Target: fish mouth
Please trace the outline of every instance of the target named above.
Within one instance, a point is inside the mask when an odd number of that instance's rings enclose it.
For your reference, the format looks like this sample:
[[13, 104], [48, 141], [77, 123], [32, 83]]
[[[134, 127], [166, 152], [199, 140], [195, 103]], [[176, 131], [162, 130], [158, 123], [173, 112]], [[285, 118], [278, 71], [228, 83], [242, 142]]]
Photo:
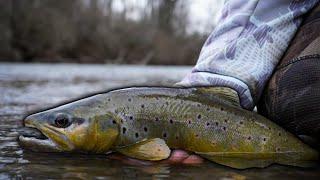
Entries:
[[33, 138], [41, 140], [44, 140], [49, 139], [48, 137], [44, 135], [41, 131], [36, 128], [32, 127], [28, 127], [26, 126], [24, 127], [20, 129], [19, 128], [19, 132], [20, 136], [22, 136], [26, 138]]
[[39, 127], [35, 127], [34, 125], [25, 123], [25, 127], [21, 130], [20, 129], [19, 144], [26, 149], [36, 152], [61, 152], [60, 148], [52, 141], [52, 139], [43, 133], [41, 131]]

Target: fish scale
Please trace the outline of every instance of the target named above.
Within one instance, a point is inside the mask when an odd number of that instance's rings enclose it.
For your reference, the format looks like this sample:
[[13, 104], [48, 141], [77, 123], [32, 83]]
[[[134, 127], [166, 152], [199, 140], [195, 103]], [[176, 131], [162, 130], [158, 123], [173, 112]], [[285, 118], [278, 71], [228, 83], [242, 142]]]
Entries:
[[[267, 119], [255, 113], [244, 110], [233, 96], [225, 96], [227, 90], [220, 88], [169, 88], [142, 87], [116, 90], [84, 99], [27, 117], [29, 126], [36, 127], [48, 137], [50, 142], [54, 141], [56, 145], [43, 142], [41, 146], [56, 146], [51, 148], [56, 151], [62, 147], [66, 149], [61, 151], [88, 151], [98, 153], [116, 151], [132, 157], [148, 160], [160, 160], [168, 157], [168, 148], [177, 148], [190, 151], [217, 163], [240, 169], [251, 167], [264, 167], [274, 163], [290, 165], [304, 166], [305, 162], [309, 162], [318, 158], [318, 153], [303, 143], [291, 134]], [[54, 127], [54, 119], [46, 119], [46, 117], [55, 117], [60, 114], [77, 119], [81, 119], [81, 123], [73, 123], [64, 129]], [[55, 135], [42, 127], [42, 123], [54, 130]], [[32, 140], [21, 138], [27, 143]]]
[[[279, 128], [274, 124], [262, 117], [257, 115], [254, 118], [251, 114], [248, 119], [243, 116], [246, 115], [240, 107], [227, 107], [233, 110], [221, 110], [220, 105], [211, 105], [206, 103], [206, 102], [198, 106], [198, 102], [185, 99], [182, 98], [180, 93], [180, 97], [173, 93], [170, 97], [166, 92], [159, 89], [158, 93], [153, 88], [153, 92], [156, 96], [160, 94], [159, 99], [154, 102], [154, 98], [148, 98], [148, 94], [140, 97], [137, 89], [133, 95], [127, 92], [121, 92], [126, 94], [126, 97], [131, 96], [138, 97], [134, 101], [144, 102], [147, 109], [154, 113], [146, 112], [140, 113], [136, 115], [135, 123], [127, 124], [136, 131], [142, 131], [142, 127], [137, 124], [142, 123], [150, 126], [150, 131], [156, 132], [149, 137], [146, 135], [139, 138], [149, 138], [156, 137], [163, 138], [163, 132], [167, 133], [166, 141], [170, 147], [177, 148], [182, 148], [180, 147], [175, 147], [176, 144], [181, 144], [187, 150], [195, 152], [210, 152], [214, 151], [239, 152], [242, 150], [253, 152], [266, 151], [275, 153], [278, 149], [269, 143], [274, 139], [278, 139], [277, 146], [285, 151], [291, 151], [290, 147], [286, 147], [283, 138], [274, 136], [279, 131], [291, 137], [292, 135]], [[202, 141], [206, 143], [210, 141], [214, 141], [217, 143], [213, 149], [212, 146], [203, 147], [203, 146], [196, 147], [187, 140], [181, 143], [182, 139], [176, 140], [172, 138], [176, 134], [180, 134], [187, 139], [194, 139], [194, 137], [190, 137], [190, 134], [201, 136]], [[139, 119], [139, 115], [145, 117], [148, 113], [161, 117], [158, 126], [152, 126], [155, 122], [151, 119]], [[181, 111], [184, 107], [185, 103], [189, 105], [192, 111], [186, 112]], [[213, 128], [206, 127], [207, 121], [211, 124], [219, 123], [219, 125]], [[133, 143], [136, 139], [133, 137], [126, 137], [132, 141], [130, 142], [123, 141], [127, 144]], [[297, 140], [293, 139], [301, 146], [295, 147], [301, 150], [304, 145]], [[170, 118], [179, 123], [172, 124], [168, 123]], [[211, 112], [203, 112], [207, 107], [211, 109]], [[187, 93], [182, 93], [187, 97], [190, 90], [185, 90]], [[192, 126], [188, 126], [188, 121], [192, 120]], [[201, 119], [196, 118], [197, 114], [201, 114]], [[239, 126], [239, 121], [244, 121], [242, 125]], [[266, 128], [268, 126], [272, 126], [273, 130]], [[262, 137], [268, 137], [264, 142]], [[228, 123], [223, 122], [226, 118]], [[235, 113], [226, 113], [227, 111], [233, 112]], [[164, 103], [170, 101], [168, 105]], [[158, 110], [158, 106], [163, 107]], [[159, 131], [159, 127], [161, 127], [162, 131]], [[171, 126], [180, 126], [175, 128]], [[172, 132], [171, 129], [177, 130]], [[235, 147], [230, 148], [233, 144]], [[145, 89], [141, 89], [141, 91], [145, 91]], [[123, 98], [123, 96], [119, 96], [119, 98]], [[183, 100], [183, 104], [179, 103]], [[215, 117], [213, 121], [211, 117]], [[121, 135], [125, 137], [127, 135]], [[132, 104], [134, 107], [135, 103]]]

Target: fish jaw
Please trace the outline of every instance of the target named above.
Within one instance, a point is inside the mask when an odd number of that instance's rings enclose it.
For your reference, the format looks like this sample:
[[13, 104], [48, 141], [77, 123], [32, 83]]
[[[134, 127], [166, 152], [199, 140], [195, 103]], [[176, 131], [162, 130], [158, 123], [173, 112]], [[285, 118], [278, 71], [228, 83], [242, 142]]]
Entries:
[[[26, 137], [22, 135], [20, 135], [18, 139], [20, 144], [21, 145], [25, 148], [35, 152], [61, 152], [61, 150], [48, 136], [44, 136], [47, 138], [45, 139], [39, 139], [35, 137]], [[33, 128], [37, 129], [35, 126], [29, 123], [25, 123], [25, 127]], [[27, 122], [26, 120], [25, 122]]]
[[[24, 126], [26, 127], [33, 128], [38, 130], [46, 137], [45, 139], [41, 139], [34, 137], [26, 137], [22, 135], [19, 136], [19, 141], [20, 145], [21, 145], [27, 149], [29, 149], [36, 152], [60, 152], [71, 151], [73, 150], [73, 146], [68, 143], [66, 136], [54, 129], [50, 128], [50, 126], [42, 125], [37, 125], [37, 123], [36, 118], [37, 114], [33, 115], [31, 115], [24, 119]], [[66, 141], [62, 143], [61, 144], [61, 140]], [[58, 140], [59, 142], [56, 141]]]
[[19, 137], [19, 141], [21, 145], [25, 148], [35, 152], [61, 152], [62, 150], [58, 148], [56, 144], [50, 139], [39, 139], [32, 137], [25, 137], [21, 135]]

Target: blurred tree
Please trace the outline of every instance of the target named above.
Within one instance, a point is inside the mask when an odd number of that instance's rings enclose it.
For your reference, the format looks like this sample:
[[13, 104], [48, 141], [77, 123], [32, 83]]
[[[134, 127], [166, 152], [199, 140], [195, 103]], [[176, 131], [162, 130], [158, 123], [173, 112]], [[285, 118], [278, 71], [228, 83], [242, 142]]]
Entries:
[[12, 60], [32, 62], [36, 61], [41, 62], [68, 62], [91, 63], [131, 63], [154, 64], [194, 64], [206, 35], [194, 34], [187, 33], [189, 0], [144, 0], [145, 4], [143, 5], [143, 0], [138, 2], [142, 4], [133, 4], [134, 1], [123, 0], [119, 1], [107, 0], [80, 0], [76, 1], [72, 0], [12, 0], [8, 1], [2, 0], [0, 4], [0, 60]]
[[172, 33], [173, 31], [173, 18], [175, 7], [178, 1], [176, 0], [161, 0], [159, 4], [158, 22], [159, 25], [158, 28], [169, 33]]
[[15, 59], [19, 58], [19, 56], [18, 52], [13, 49], [11, 44], [12, 42], [12, 36], [11, 25], [12, 25], [10, 16], [11, 18], [12, 11], [13, 1], [8, 1], [10, 2], [4, 1], [0, 1], [0, 43], [0, 55], [9, 59]]

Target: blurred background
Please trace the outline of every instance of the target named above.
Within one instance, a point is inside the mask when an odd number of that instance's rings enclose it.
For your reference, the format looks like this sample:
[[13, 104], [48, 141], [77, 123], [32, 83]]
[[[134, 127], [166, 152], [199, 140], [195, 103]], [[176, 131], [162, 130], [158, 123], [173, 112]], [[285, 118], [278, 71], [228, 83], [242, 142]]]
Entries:
[[223, 0], [98, 0], [0, 0], [0, 61], [5, 62], [49, 62], [86, 63], [131, 64], [176, 65], [193, 65], [196, 61], [203, 43], [215, 25]]

